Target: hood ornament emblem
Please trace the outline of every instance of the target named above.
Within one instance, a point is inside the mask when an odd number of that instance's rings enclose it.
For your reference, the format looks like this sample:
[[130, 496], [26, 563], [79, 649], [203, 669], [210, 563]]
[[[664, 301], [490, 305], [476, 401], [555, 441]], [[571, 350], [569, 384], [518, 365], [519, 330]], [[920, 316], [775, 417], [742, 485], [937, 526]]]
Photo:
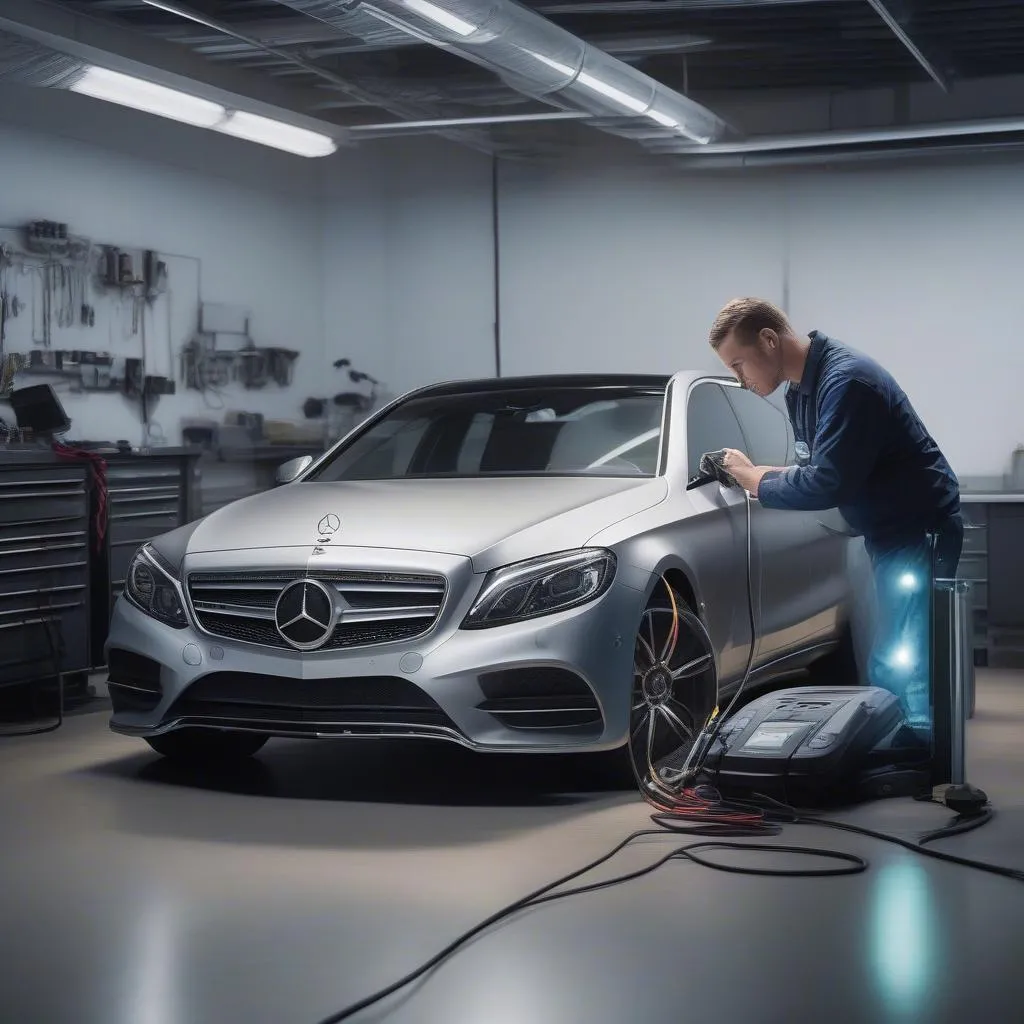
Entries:
[[327, 514], [318, 522], [318, 531], [321, 536], [328, 536], [337, 532], [341, 526], [340, 518], [334, 514]]

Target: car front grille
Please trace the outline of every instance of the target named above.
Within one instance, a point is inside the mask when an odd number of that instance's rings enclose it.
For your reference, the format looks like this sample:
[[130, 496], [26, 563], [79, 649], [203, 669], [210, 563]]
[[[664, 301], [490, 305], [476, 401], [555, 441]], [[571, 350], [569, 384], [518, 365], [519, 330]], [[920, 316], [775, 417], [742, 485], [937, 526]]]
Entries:
[[445, 594], [445, 578], [437, 575], [297, 570], [242, 573], [193, 573], [188, 576], [188, 594], [196, 619], [203, 630], [218, 637], [269, 647], [288, 649], [292, 647], [278, 633], [273, 616], [280, 591], [295, 580], [314, 579], [336, 592], [343, 610], [330, 638], [317, 650], [338, 650], [410, 640], [426, 633], [436, 622]]

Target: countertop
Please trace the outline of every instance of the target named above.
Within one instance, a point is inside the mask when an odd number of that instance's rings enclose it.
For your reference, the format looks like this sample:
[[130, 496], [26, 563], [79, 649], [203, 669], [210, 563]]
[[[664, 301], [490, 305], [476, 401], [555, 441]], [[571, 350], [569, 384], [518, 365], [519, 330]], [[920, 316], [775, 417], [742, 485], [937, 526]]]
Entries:
[[1014, 483], [1011, 478], [1004, 475], [965, 477], [960, 478], [961, 501], [975, 503], [1024, 502], [1024, 488]]
[[[165, 447], [137, 448], [124, 452], [99, 448], [86, 449], [101, 457], [106, 461], [112, 461], [166, 457], [197, 457], [201, 453], [191, 447]], [[66, 461], [65, 457], [59, 455], [47, 446], [22, 444], [19, 445], [0, 446], [0, 463], [23, 463], [34, 462], [47, 464]]]

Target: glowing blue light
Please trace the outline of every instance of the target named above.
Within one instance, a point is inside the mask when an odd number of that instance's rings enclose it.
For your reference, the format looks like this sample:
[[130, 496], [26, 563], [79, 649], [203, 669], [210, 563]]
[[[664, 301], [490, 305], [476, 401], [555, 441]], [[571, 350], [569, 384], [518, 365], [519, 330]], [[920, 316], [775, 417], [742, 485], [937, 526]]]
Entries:
[[916, 576], [910, 572], [905, 572], [899, 577], [898, 584], [901, 589], [908, 592], [912, 592], [916, 589], [918, 581]]
[[911, 649], [908, 645], [902, 645], [896, 648], [892, 655], [891, 660], [892, 664], [897, 667], [906, 669], [912, 667], [913, 663], [913, 655]]

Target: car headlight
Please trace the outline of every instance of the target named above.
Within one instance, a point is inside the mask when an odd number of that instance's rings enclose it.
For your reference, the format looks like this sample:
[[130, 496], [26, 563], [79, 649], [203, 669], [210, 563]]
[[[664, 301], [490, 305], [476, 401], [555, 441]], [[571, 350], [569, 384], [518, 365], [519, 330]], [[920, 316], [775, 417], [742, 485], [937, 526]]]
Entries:
[[144, 545], [135, 555], [128, 569], [125, 587], [125, 592], [130, 601], [141, 610], [164, 624], [177, 628], [185, 628], [188, 622], [177, 583], [170, 571], [162, 566], [162, 561], [149, 545]]
[[518, 622], [579, 606], [597, 598], [606, 591], [614, 576], [616, 564], [615, 554], [605, 549], [585, 549], [545, 556], [509, 565], [493, 571], [486, 577], [481, 592], [462, 624], [463, 628], [483, 628]]

